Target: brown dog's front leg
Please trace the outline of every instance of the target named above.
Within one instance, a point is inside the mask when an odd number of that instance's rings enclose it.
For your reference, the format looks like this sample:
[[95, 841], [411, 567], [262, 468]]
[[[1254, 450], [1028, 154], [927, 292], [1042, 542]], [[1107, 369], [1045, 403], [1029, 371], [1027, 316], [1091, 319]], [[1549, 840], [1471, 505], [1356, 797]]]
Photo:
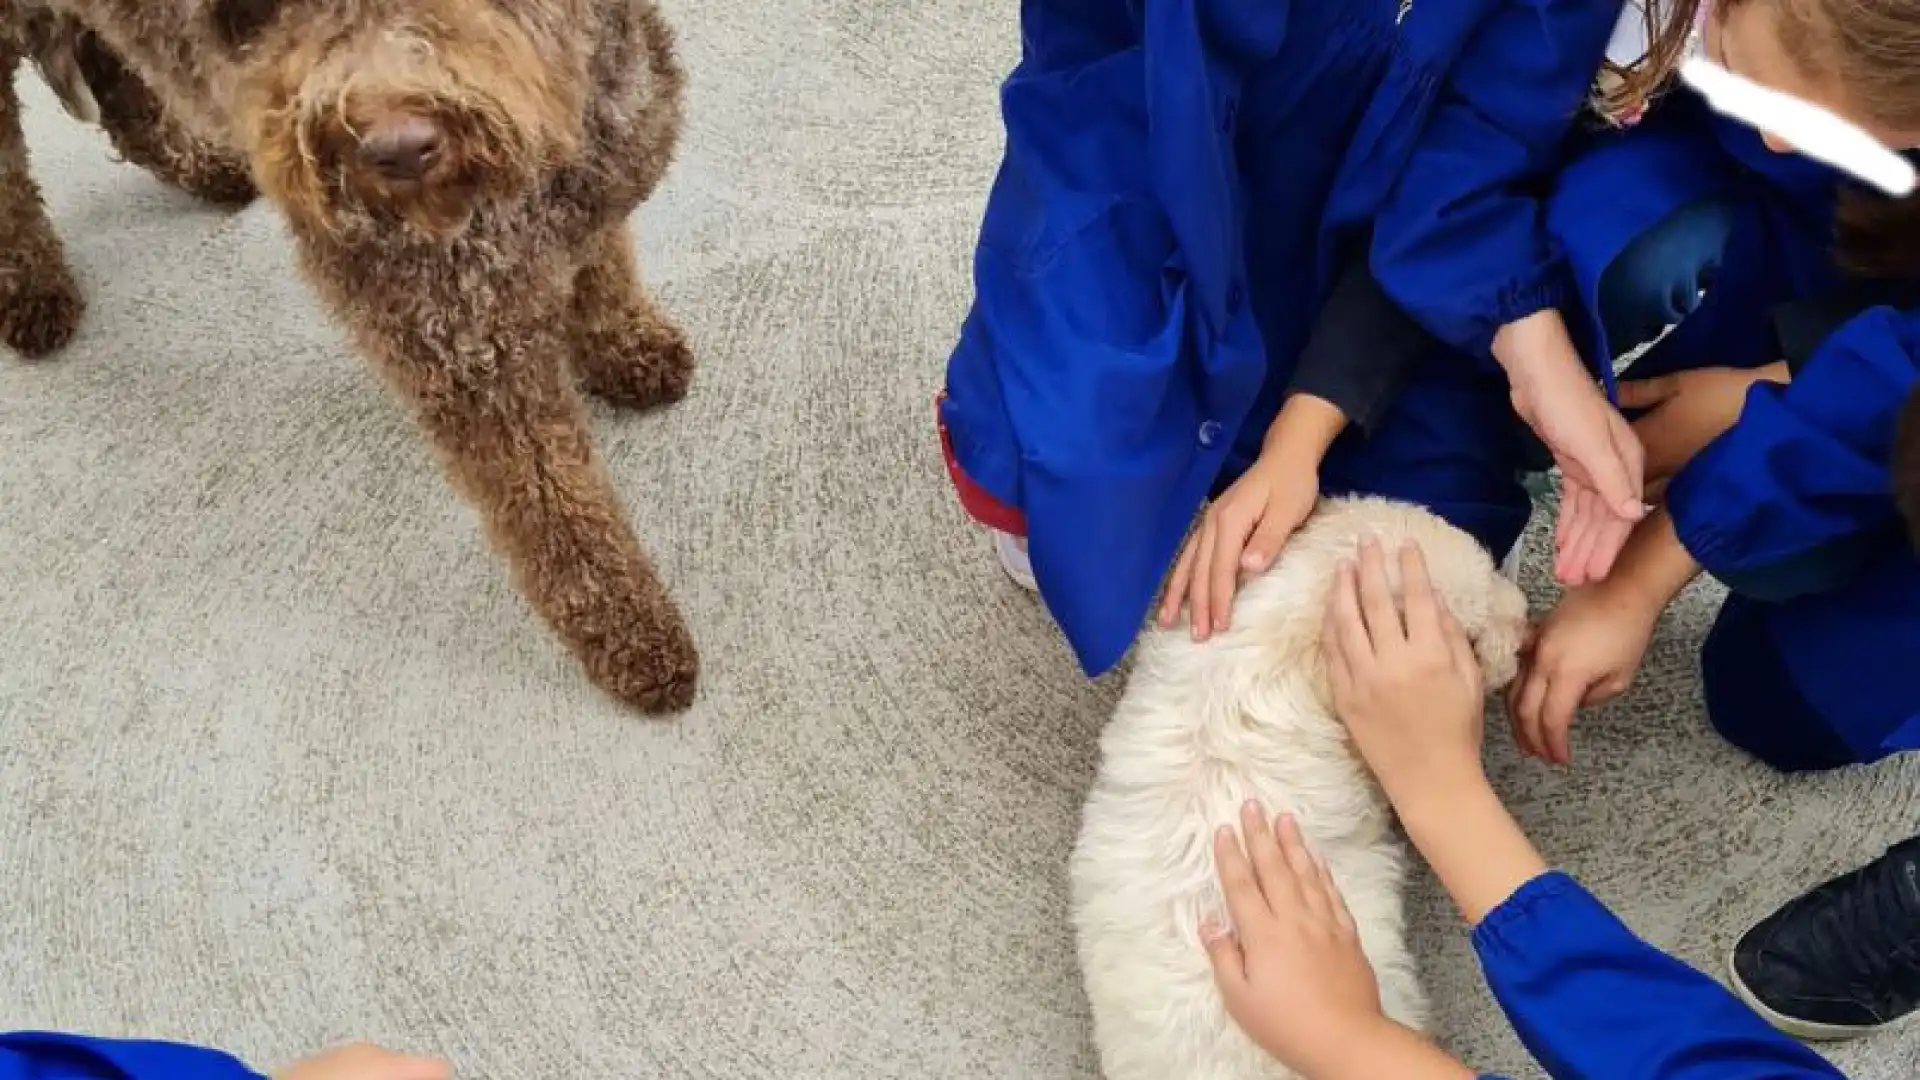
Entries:
[[589, 243], [575, 279], [572, 305], [573, 363], [583, 389], [619, 407], [641, 409], [677, 401], [686, 395], [695, 365], [684, 333], [668, 320], [645, 290], [639, 278], [630, 227], [625, 223], [600, 231]]
[[[509, 562], [518, 588], [580, 659], [595, 683], [647, 713], [677, 711], [692, 702], [699, 660], [689, 631], [631, 529], [612, 485], [592, 448], [582, 403], [565, 376], [566, 335], [564, 274], [543, 272], [538, 254], [525, 261], [460, 252], [409, 266], [388, 259], [373, 273], [374, 256], [344, 257], [328, 271], [321, 260], [308, 261], [320, 286], [394, 388], [411, 403], [456, 487], [479, 509], [493, 544]], [[488, 263], [515, 266], [509, 277], [475, 269]]]
[[77, 329], [86, 304], [72, 275], [61, 244], [46, 213], [40, 189], [33, 178], [21, 120], [21, 105], [13, 83], [22, 58], [0, 27], [0, 342], [28, 357], [41, 357], [67, 345]]
[[96, 35], [89, 33], [80, 38], [76, 57], [99, 106], [101, 126], [122, 158], [189, 193], [218, 205], [242, 206], [255, 198], [255, 189], [244, 160], [189, 132], [163, 105], [155, 94]]

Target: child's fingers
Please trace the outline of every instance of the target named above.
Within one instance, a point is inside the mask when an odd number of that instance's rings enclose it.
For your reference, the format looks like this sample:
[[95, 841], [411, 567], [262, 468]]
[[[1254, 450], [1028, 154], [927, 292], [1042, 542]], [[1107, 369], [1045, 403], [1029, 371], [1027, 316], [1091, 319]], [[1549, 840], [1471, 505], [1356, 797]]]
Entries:
[[1215, 531], [1210, 587], [1211, 591], [1212, 630], [1216, 632], [1224, 631], [1229, 628], [1234, 594], [1238, 581], [1240, 554], [1249, 527], [1238, 521], [1223, 521]]
[[1247, 852], [1253, 864], [1255, 878], [1259, 883], [1267, 910], [1278, 913], [1295, 910], [1301, 899], [1300, 883], [1291, 867], [1291, 861], [1284, 852], [1284, 838], [1277, 839], [1270, 829], [1264, 811], [1257, 803], [1249, 802], [1242, 807], [1242, 829]]
[[1253, 870], [1231, 826], [1222, 826], [1216, 831], [1214, 847], [1217, 870], [1228, 913], [1238, 934], [1243, 936], [1257, 933], [1267, 925], [1271, 914]]
[[1637, 520], [1637, 515], [1643, 514], [1643, 464], [1632, 434], [1619, 419], [1618, 411], [1602, 399], [1599, 405], [1612, 416], [1603, 415], [1602, 420], [1607, 426], [1604, 440], [1591, 444], [1591, 450], [1583, 464], [1590, 479], [1592, 488], [1605, 506], [1624, 516]]
[[1454, 670], [1464, 679], [1476, 681], [1480, 678], [1480, 668], [1470, 640], [1456, 618], [1443, 603], [1438, 609], [1440, 628], [1439, 632], [1446, 646]]
[[1197, 545], [1202, 535], [1197, 532], [1183, 547], [1170, 580], [1164, 593], [1160, 614], [1161, 626], [1170, 628], [1176, 623], [1182, 606], [1186, 599]]
[[1546, 665], [1537, 661], [1528, 667], [1523, 680], [1512, 694], [1510, 704], [1516, 742], [1520, 750], [1528, 756], [1539, 758], [1544, 756], [1539, 735], [1539, 721], [1549, 685]]
[[1423, 554], [1417, 544], [1408, 542], [1401, 547], [1399, 553], [1408, 636], [1410, 640], [1417, 637], [1429, 641], [1439, 634], [1441, 626], [1439, 614], [1440, 603], [1435, 595]]
[[1338, 566], [1328, 611], [1338, 634], [1343, 661], [1352, 675], [1364, 677], [1373, 658], [1373, 646], [1361, 608], [1356, 567], [1352, 562], [1344, 560]]
[[1271, 565], [1299, 524], [1291, 515], [1270, 504], [1260, 519], [1248, 541], [1240, 562], [1243, 569], [1250, 572], [1263, 571]]
[[1550, 688], [1545, 698], [1539, 723], [1540, 743], [1549, 761], [1564, 766], [1571, 764], [1569, 733], [1574, 721], [1576, 708], [1588, 692], [1589, 680], [1564, 673]]
[[1205, 641], [1210, 634], [1213, 616], [1210, 590], [1214, 537], [1217, 527], [1211, 516], [1197, 539], [1192, 579], [1189, 588], [1189, 600], [1192, 638], [1196, 641]]
[[1643, 409], [1650, 408], [1672, 397], [1678, 389], [1678, 380], [1671, 376], [1659, 376], [1645, 379], [1620, 380], [1617, 384], [1617, 399], [1621, 409]]
[[1202, 923], [1200, 931], [1201, 940], [1207, 952], [1216, 982], [1224, 998], [1231, 1000], [1239, 994], [1246, 985], [1245, 957], [1237, 937], [1215, 923]]
[[450, 1063], [443, 1060], [406, 1056], [396, 1056], [389, 1064], [390, 1070], [383, 1075], [382, 1080], [451, 1080], [453, 1073]]
[[1343, 930], [1351, 932], [1355, 930], [1356, 926], [1343, 895], [1333, 880], [1325, 861], [1315, 853], [1309, 851], [1316, 873], [1317, 888], [1325, 900], [1327, 908], [1336, 924]]
[[1359, 571], [1359, 587], [1360, 609], [1365, 619], [1366, 631], [1376, 653], [1385, 654], [1405, 643], [1405, 629], [1393, 596], [1386, 569], [1384, 553], [1378, 541], [1370, 537], [1361, 544]]
[[1284, 857], [1285, 872], [1291, 892], [1290, 901], [1313, 922], [1324, 924], [1333, 921], [1333, 913], [1317, 884], [1319, 877], [1317, 866], [1299, 830], [1297, 822], [1291, 815], [1281, 815], [1277, 829], [1279, 853]]
[[1590, 541], [1596, 522], [1595, 510], [1599, 502], [1598, 497], [1588, 488], [1571, 485], [1564, 490], [1556, 531], [1558, 539], [1554, 570], [1557, 581], [1564, 585], [1578, 585], [1584, 583], [1580, 576], [1582, 552], [1590, 549]]
[[1587, 581], [1594, 582], [1604, 580], [1610, 573], [1614, 563], [1633, 531], [1635, 523], [1608, 513], [1603, 519], [1596, 532], [1585, 570]]
[[1353, 689], [1353, 675], [1346, 658], [1341, 625], [1336, 618], [1334, 605], [1330, 602], [1323, 616], [1322, 637], [1323, 652], [1328, 669], [1330, 686], [1336, 706], [1350, 699]]

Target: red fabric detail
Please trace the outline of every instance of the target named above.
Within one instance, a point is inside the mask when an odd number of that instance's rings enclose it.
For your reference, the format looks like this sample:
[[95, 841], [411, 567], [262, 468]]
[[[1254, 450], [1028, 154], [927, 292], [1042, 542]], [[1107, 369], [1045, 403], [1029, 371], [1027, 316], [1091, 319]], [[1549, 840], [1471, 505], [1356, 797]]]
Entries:
[[943, 390], [935, 399], [936, 420], [946, 467], [963, 509], [977, 522], [991, 529], [1017, 536], [1026, 536], [1024, 516], [1020, 511], [1001, 502], [967, 476], [957, 461], [951, 438], [940, 407], [946, 396]]

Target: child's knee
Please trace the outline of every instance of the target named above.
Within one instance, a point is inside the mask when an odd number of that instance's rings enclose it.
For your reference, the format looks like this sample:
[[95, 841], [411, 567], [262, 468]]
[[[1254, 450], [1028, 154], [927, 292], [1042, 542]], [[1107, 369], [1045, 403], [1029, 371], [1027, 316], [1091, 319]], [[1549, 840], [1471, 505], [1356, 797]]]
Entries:
[[1727, 742], [1778, 771], [1788, 773], [1828, 770], [1861, 763], [1861, 757], [1799, 691], [1760, 616], [1736, 599], [1724, 607], [1702, 649], [1701, 666], [1709, 723]]
[[1721, 201], [1709, 199], [1686, 205], [1632, 241], [1606, 268], [1599, 283], [1599, 313], [1613, 351], [1620, 353], [1655, 339], [1665, 328], [1681, 321], [1698, 306], [1701, 294], [1713, 278], [1732, 227], [1732, 210]]

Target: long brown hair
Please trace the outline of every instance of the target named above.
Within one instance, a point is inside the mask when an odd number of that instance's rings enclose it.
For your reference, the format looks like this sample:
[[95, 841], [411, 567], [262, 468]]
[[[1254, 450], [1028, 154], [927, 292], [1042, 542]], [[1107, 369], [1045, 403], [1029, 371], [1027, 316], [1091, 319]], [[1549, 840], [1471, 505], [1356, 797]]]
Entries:
[[[1836, 80], [1852, 106], [1876, 123], [1903, 131], [1920, 131], [1920, 0], [1767, 0], [1777, 5], [1783, 41], [1789, 56], [1807, 75]], [[1836, 214], [1836, 253], [1842, 267], [1856, 274], [1879, 277], [1920, 277], [1920, 195], [1896, 199], [1850, 185], [1842, 192]]]
[[[1920, 0], [1646, 0], [1643, 11], [1650, 45], [1646, 57], [1627, 68], [1607, 61], [1595, 88], [1593, 106], [1603, 117], [1618, 123], [1641, 112], [1672, 82], [1702, 3], [1718, 4], [1722, 11], [1738, 3], [1761, 2], [1773, 5], [1786, 54], [1809, 77], [1837, 82], [1854, 107], [1876, 123], [1903, 130], [1920, 131]], [[1920, 194], [1895, 200], [1848, 182], [1841, 191], [1835, 213], [1835, 258], [1843, 270], [1863, 278], [1920, 277]]]
[[1629, 65], [1620, 65], [1610, 59], [1603, 62], [1601, 77], [1597, 82], [1592, 104], [1601, 116], [1615, 122], [1621, 122], [1644, 111], [1668, 84], [1684, 58], [1685, 50], [1701, 0], [1644, 0], [1641, 6], [1648, 49], [1643, 57]]

